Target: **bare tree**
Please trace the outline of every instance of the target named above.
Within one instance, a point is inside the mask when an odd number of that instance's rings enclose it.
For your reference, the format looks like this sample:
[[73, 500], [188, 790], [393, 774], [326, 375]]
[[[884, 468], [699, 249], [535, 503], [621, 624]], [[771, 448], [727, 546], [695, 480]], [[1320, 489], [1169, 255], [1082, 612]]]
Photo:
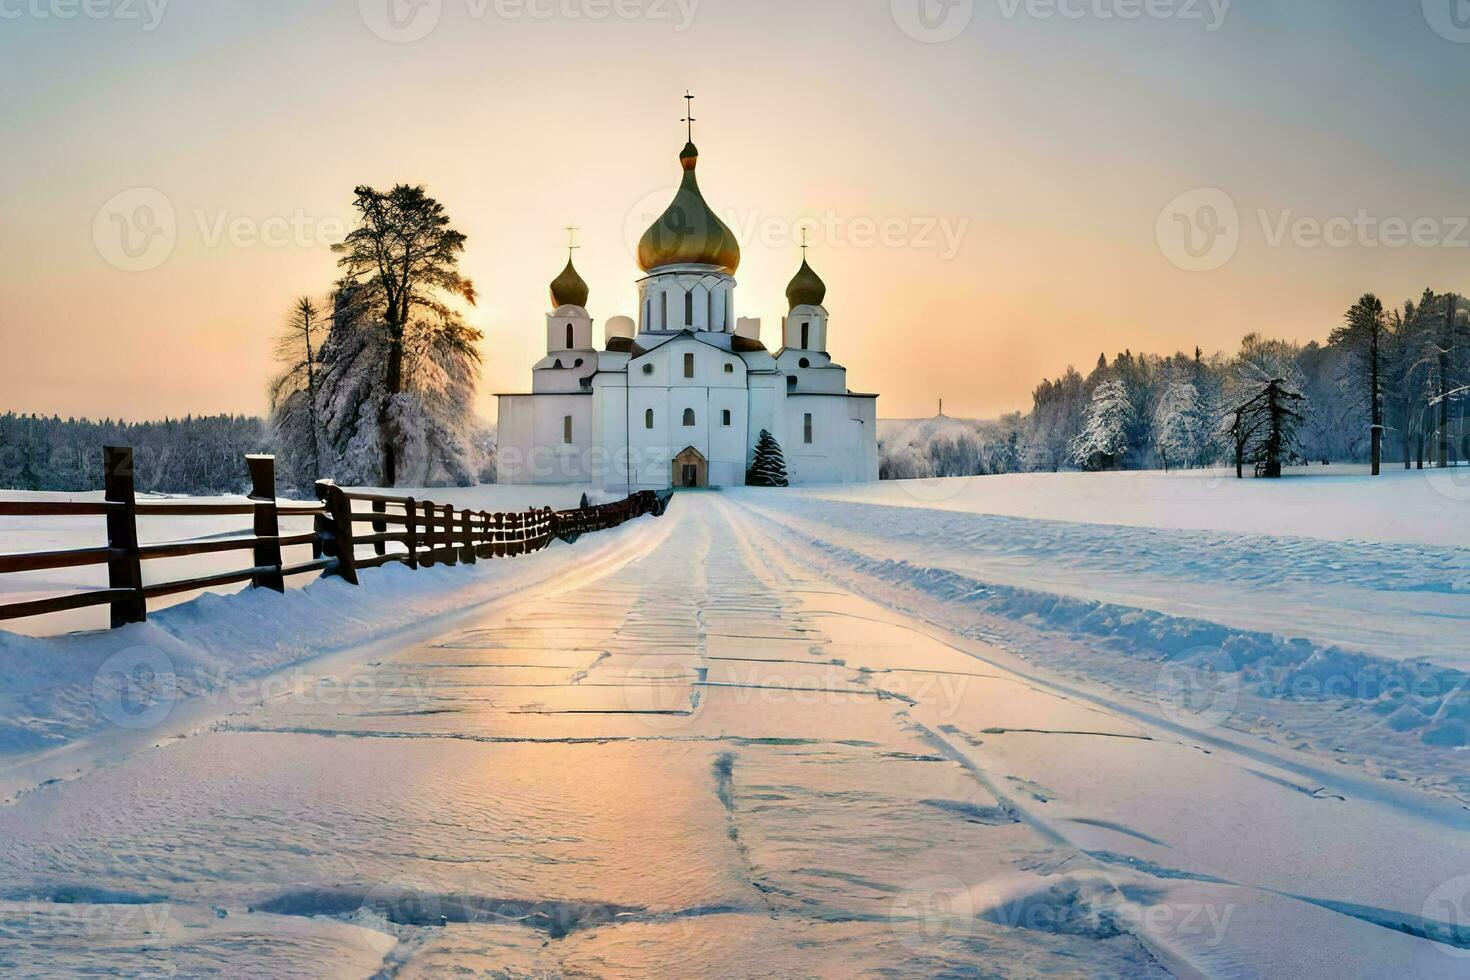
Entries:
[[270, 390], [273, 427], [297, 467], [305, 462], [308, 473], [302, 475], [315, 479], [321, 477], [321, 430], [318, 414], [318, 360], [321, 336], [326, 328], [322, 315], [311, 298], [303, 296], [296, 301], [287, 317], [285, 328], [276, 340], [275, 354], [283, 370], [273, 381]]

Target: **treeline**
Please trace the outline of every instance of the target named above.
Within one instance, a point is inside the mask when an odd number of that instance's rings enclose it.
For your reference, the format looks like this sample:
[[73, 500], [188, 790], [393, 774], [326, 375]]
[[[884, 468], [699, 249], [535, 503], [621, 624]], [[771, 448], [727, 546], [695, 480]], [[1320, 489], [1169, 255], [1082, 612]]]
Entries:
[[1272, 467], [1307, 462], [1371, 462], [1377, 453], [1401, 466], [1456, 465], [1470, 452], [1465, 413], [1470, 380], [1470, 309], [1460, 297], [1427, 291], [1418, 299], [1389, 310], [1370, 293], [1353, 305], [1325, 343], [1296, 344], [1249, 334], [1236, 353], [1155, 355], [1124, 352], [1110, 359], [1104, 354], [1086, 377], [1071, 367], [1060, 378], [1044, 380], [1034, 391], [1032, 410], [985, 422], [923, 426], [888, 436], [880, 447], [885, 480], [1032, 471], [1185, 468], [1242, 463], [1245, 470], [1271, 476]]
[[260, 418], [226, 415], [134, 423], [118, 420], [92, 420], [6, 413], [0, 416], [0, 488], [36, 491], [81, 491], [102, 489], [102, 446], [115, 445], [135, 448], [136, 487], [145, 492], [203, 494], [239, 493], [249, 488], [243, 460], [246, 454], [271, 451], [272, 438], [268, 425]]
[[[268, 421], [257, 417], [224, 415], [135, 423], [6, 413], [0, 416], [0, 489], [70, 492], [102, 490], [102, 447], [112, 445], [134, 447], [137, 489], [144, 492], [201, 495], [247, 493], [249, 484], [244, 457], [255, 452], [276, 454], [279, 491], [309, 495], [315, 480], [322, 477], [281, 453], [279, 443]], [[496, 438], [494, 427], [477, 422], [470, 427], [470, 445], [480, 482], [494, 482]]]

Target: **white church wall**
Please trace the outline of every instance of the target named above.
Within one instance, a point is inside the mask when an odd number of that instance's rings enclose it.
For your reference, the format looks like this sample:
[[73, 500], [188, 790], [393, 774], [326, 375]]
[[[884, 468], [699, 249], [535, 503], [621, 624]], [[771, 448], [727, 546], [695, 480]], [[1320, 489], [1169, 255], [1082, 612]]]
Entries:
[[625, 375], [599, 375], [594, 382], [593, 408], [594, 444], [601, 450], [600, 454], [589, 454], [593, 460], [591, 482], [600, 489], [629, 493], [639, 488], [631, 484], [631, 463], [627, 452], [633, 419], [628, 409], [628, 392]]
[[[711, 484], [719, 486], [743, 486], [747, 459], [748, 407], [745, 365], [739, 356], [687, 337], [679, 337], [630, 362], [628, 379], [633, 452], [639, 485], [663, 489], [671, 484], [673, 458], [689, 446], [695, 449], [707, 459]], [[692, 373], [686, 373], [686, 357], [691, 359]], [[730, 414], [729, 426], [724, 422], [726, 411]], [[647, 426], [651, 411], [653, 427]]]
[[[791, 395], [785, 400], [786, 428], [791, 438], [782, 444], [792, 485], [862, 482], [877, 478], [876, 427], [876, 399], [854, 398], [844, 395], [819, 395]], [[807, 415], [811, 416], [811, 443], [806, 442]], [[864, 450], [869, 441], [874, 445], [871, 454]]]
[[[539, 394], [502, 396], [499, 400], [500, 435], [497, 450], [497, 480], [510, 485], [554, 485], [590, 482], [588, 456], [593, 444], [593, 398], [588, 395]], [[571, 442], [566, 439], [567, 419], [571, 421]]]
[[749, 375], [748, 406], [748, 436], [746, 454], [746, 470], [753, 463], [754, 447], [762, 430], [769, 431], [783, 448], [786, 442], [784, 420], [785, 378], [777, 374]]

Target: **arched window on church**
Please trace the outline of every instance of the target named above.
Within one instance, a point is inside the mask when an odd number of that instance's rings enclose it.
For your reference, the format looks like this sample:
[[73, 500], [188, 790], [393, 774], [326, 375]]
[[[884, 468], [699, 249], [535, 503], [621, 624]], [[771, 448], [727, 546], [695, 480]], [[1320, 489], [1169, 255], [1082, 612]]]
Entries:
[[684, 353], [683, 368], [684, 379], [693, 379], [695, 376], [695, 358], [693, 352], [688, 352]]
[[668, 293], [661, 293], [661, 314], [660, 321], [658, 325], [658, 330], [667, 330], [669, 318], [668, 301]]
[[690, 408], [685, 410], [683, 416], [683, 427], [696, 427], [696, 418], [694, 409]]
[[692, 328], [694, 325], [694, 296], [692, 292], [685, 292], [685, 326]]
[[566, 327], [566, 349], [570, 350], [574, 349], [574, 340], [575, 342], [574, 328], [573, 324], [568, 323]]
[[708, 329], [715, 330], [719, 328], [715, 318], [715, 293], [712, 289], [707, 295], [708, 303], [707, 319]]
[[645, 428], [651, 431], [654, 427], [654, 412], [652, 408], [645, 410]]
[[803, 322], [801, 328], [801, 341], [800, 345], [801, 349], [806, 350], [810, 349], [810, 322]]

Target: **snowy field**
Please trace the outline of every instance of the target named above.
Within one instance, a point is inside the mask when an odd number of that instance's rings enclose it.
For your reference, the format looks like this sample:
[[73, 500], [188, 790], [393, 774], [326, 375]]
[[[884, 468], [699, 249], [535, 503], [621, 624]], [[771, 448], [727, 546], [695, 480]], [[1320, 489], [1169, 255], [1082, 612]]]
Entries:
[[[678, 495], [669, 513], [522, 559], [423, 572], [369, 571], [361, 589], [320, 581], [281, 595], [203, 596], [120, 631], [42, 638], [0, 634], [0, 974], [13, 975], [432, 977], [441, 975], [1462, 977], [1470, 960], [1470, 763], [1466, 729], [1470, 493], [1420, 474], [1369, 478], [1316, 467], [1279, 483], [1154, 474], [1024, 476], [861, 487]], [[535, 490], [483, 488], [463, 503], [492, 510], [576, 503]]]

